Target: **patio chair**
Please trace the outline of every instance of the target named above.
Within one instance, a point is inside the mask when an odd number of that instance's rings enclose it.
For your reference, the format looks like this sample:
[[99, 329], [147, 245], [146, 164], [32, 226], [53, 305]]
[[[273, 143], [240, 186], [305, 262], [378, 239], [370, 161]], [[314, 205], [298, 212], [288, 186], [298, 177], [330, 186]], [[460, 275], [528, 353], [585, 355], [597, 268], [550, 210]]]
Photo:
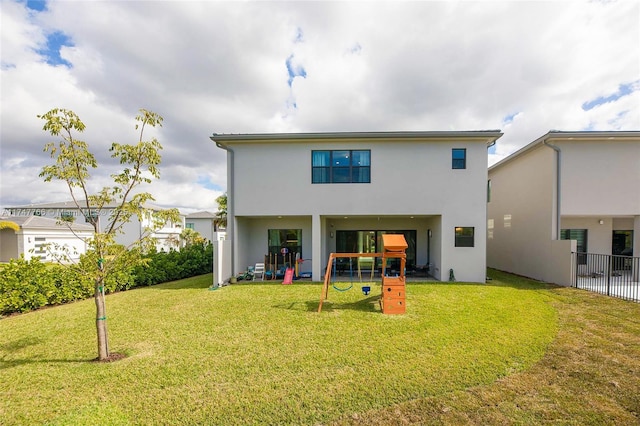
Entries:
[[253, 280], [255, 281], [256, 278], [259, 274], [261, 279], [262, 280], [264, 281], [265, 268], [265, 264], [263, 263], [256, 263], [254, 269]]

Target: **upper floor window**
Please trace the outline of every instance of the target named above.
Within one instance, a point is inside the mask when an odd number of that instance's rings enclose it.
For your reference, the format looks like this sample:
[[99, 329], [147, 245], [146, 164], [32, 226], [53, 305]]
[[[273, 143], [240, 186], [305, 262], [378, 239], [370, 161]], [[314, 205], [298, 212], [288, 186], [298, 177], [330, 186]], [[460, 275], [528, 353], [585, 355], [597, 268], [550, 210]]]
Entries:
[[64, 222], [74, 222], [77, 215], [76, 211], [65, 210], [60, 213], [59, 220], [63, 221]]
[[325, 151], [312, 151], [312, 183], [370, 183], [370, 150], [327, 150]]
[[453, 149], [452, 150], [452, 169], [466, 169], [466, 149], [455, 148]]

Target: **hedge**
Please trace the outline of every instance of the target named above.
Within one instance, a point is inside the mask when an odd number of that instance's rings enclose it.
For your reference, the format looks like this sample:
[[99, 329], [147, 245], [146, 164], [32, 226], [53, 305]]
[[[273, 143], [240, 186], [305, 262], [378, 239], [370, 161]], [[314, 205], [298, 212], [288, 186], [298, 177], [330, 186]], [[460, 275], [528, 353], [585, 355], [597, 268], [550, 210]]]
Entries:
[[[37, 257], [27, 261], [22, 258], [12, 260], [0, 269], [0, 315], [26, 312], [50, 305], [56, 305], [92, 297], [94, 293], [94, 283], [90, 278], [82, 276], [76, 268], [66, 265], [43, 263]], [[154, 252], [144, 255], [147, 260], [145, 265], [121, 271], [110, 276], [105, 285], [105, 292], [110, 293], [140, 286], [147, 286], [209, 273], [213, 271], [213, 246], [209, 243], [197, 243], [184, 248], [180, 251]]]

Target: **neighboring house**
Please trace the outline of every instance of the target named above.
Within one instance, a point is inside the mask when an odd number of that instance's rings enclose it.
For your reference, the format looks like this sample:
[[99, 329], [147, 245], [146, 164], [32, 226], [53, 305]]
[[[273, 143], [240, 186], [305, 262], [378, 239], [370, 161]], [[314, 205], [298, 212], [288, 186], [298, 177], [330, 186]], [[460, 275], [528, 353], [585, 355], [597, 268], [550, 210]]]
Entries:
[[232, 242], [231, 271], [237, 273], [272, 255], [280, 264], [292, 258], [280, 255], [284, 249], [303, 258], [300, 272], [311, 272], [313, 280], [321, 280], [331, 252], [380, 253], [383, 233], [402, 233], [408, 242], [407, 273], [428, 268], [430, 275], [439, 280], [449, 280], [451, 270], [458, 281], [484, 282], [486, 278], [486, 206], [487, 150], [502, 134], [498, 130], [485, 131], [258, 134], [214, 134], [211, 138], [219, 147], [227, 151], [228, 193], [227, 235]]
[[221, 232], [217, 229], [216, 222], [217, 215], [208, 211], [201, 211], [186, 215], [185, 220], [185, 229], [191, 229], [199, 233], [201, 236], [209, 241], [215, 241], [224, 238], [225, 231]]
[[[551, 131], [489, 168], [488, 231], [487, 261], [490, 267], [557, 284], [570, 285], [572, 269], [570, 252], [575, 251], [611, 255], [640, 255], [640, 131], [614, 132], [567, 132]], [[585, 256], [577, 256], [577, 263], [584, 263]], [[585, 269], [588, 265], [577, 265]]]
[[[68, 218], [70, 217], [75, 218], [75, 223], [80, 224], [87, 224], [83, 215], [72, 201], [64, 202], [34, 204], [23, 206], [18, 206], [5, 209], [14, 217], [35, 216], [44, 217], [53, 219]], [[181, 223], [170, 223], [161, 229], [155, 231], [151, 235], [156, 241], [156, 248], [160, 251], [162, 250], [167, 251], [171, 249], [179, 249], [180, 239], [180, 234], [184, 227], [184, 216], [181, 216]], [[123, 233], [116, 236], [116, 242], [125, 246], [129, 246], [143, 236], [146, 228], [151, 224], [150, 216], [139, 220], [137, 216], [133, 216], [130, 222], [123, 226]], [[99, 230], [104, 231], [103, 227], [107, 225], [109, 217], [115, 206], [108, 206], [103, 208], [102, 214], [99, 218]], [[145, 203], [144, 208], [152, 212], [162, 210], [161, 208], [149, 203]], [[78, 202], [82, 206], [83, 202]]]
[[47, 261], [55, 260], [55, 253], [62, 253], [61, 247], [66, 247], [66, 252], [71, 260], [76, 260], [87, 251], [87, 240], [93, 236], [93, 227], [85, 224], [65, 224], [53, 219], [35, 216], [1, 216], [0, 222], [0, 249], [0, 262], [8, 262], [12, 259], [16, 259], [23, 255], [28, 260], [35, 257]]

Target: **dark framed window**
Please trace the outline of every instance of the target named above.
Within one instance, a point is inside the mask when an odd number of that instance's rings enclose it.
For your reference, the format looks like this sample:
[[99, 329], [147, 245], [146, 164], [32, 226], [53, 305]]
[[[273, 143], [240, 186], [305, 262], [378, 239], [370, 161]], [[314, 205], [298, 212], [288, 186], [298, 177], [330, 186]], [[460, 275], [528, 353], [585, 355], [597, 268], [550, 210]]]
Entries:
[[455, 149], [452, 149], [452, 169], [466, 169], [466, 149], [457, 148], [453, 148]]
[[588, 249], [587, 245], [588, 229], [561, 229], [560, 240], [576, 240], [577, 242], [578, 264], [587, 264], [587, 258], [586, 254]]
[[455, 227], [455, 247], [474, 247], [474, 231], [475, 231], [474, 227]]
[[62, 211], [59, 217], [59, 220], [65, 222], [74, 222], [77, 215], [77, 211]]
[[370, 183], [370, 160], [371, 154], [370, 150], [327, 150], [323, 151], [312, 151], [312, 184], [335, 183]]
[[300, 258], [302, 258], [302, 229], [268, 229], [268, 245], [269, 255], [271, 256], [281, 264], [292, 262], [294, 262], [296, 258], [296, 253], [300, 253]]
[[[417, 230], [338, 230], [336, 233], [336, 253], [375, 253], [382, 252], [382, 235], [387, 234], [403, 234], [408, 245], [406, 252], [406, 269], [409, 270], [415, 269], [417, 249], [416, 251]], [[400, 266], [400, 259], [387, 259], [387, 267], [389, 271], [398, 270]], [[337, 259], [338, 266], [343, 269], [350, 263], [348, 258]], [[375, 260], [375, 267], [379, 269], [382, 262], [380, 257]], [[351, 266], [356, 269], [357, 264]]]

